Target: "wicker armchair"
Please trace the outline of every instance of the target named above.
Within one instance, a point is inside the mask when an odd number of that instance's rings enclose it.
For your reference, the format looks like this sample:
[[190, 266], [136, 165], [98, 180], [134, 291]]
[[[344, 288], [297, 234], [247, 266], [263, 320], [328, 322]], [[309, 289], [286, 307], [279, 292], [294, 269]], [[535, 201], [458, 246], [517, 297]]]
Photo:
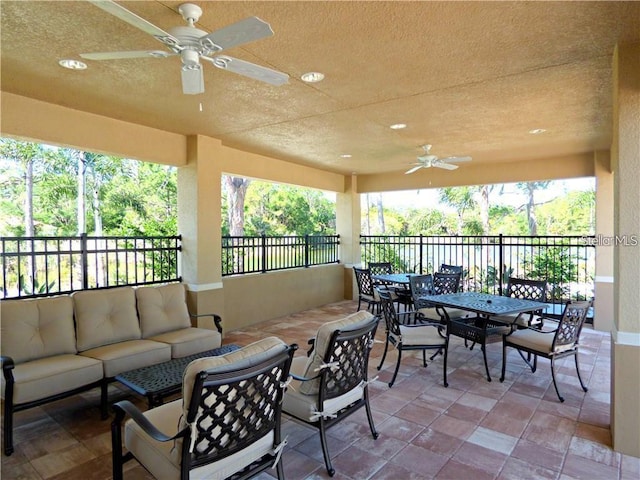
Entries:
[[[288, 378], [295, 345], [288, 346], [275, 337], [269, 337], [222, 356], [203, 358], [188, 364], [183, 377], [183, 398], [142, 413], [128, 401], [117, 402], [113, 407], [116, 415], [112, 424], [113, 478], [119, 480], [123, 478], [123, 463], [134, 457], [156, 478], [162, 479], [215, 478], [249, 478], [271, 467], [277, 467], [278, 478], [283, 480], [284, 474], [280, 457], [285, 444], [280, 437], [281, 402]], [[131, 417], [124, 425], [124, 445], [128, 452], [123, 456], [122, 423], [127, 414]]]
[[308, 357], [303, 356], [294, 358], [291, 370], [293, 380], [290, 389], [284, 394], [283, 411], [295, 419], [318, 429], [327, 472], [332, 477], [335, 473], [328, 449], [326, 430], [362, 407], [365, 407], [370, 429], [374, 440], [378, 437], [374, 424], [368, 396], [368, 361], [379, 319], [368, 312], [361, 311], [336, 321], [324, 324], [319, 330], [313, 342], [313, 349]]
[[439, 321], [432, 323], [426, 323], [418, 325], [410, 325], [411, 321], [402, 321], [402, 317], [413, 316], [416, 312], [397, 313], [391, 298], [387, 293], [381, 292], [380, 294], [386, 326], [386, 339], [384, 352], [377, 370], [382, 368], [390, 343], [399, 351], [393, 377], [389, 383], [389, 387], [393, 386], [398, 373], [403, 350], [422, 350], [423, 366], [427, 368], [426, 350], [436, 350], [431, 357], [431, 361], [439, 353], [444, 352], [443, 379], [444, 387], [448, 386], [446, 372], [448, 344], [448, 336], [438, 334], [444, 327]]
[[[581, 378], [578, 361], [578, 351], [580, 334], [589, 309], [592, 305], [592, 301], [576, 301], [567, 303], [562, 316], [555, 329], [547, 331], [531, 328], [516, 330], [503, 338], [503, 355], [502, 372], [500, 380], [504, 382], [506, 366], [507, 346], [517, 349], [523, 359], [529, 366], [534, 373], [537, 368], [537, 357], [541, 356], [550, 360], [553, 384], [560, 402], [564, 402], [557, 385], [555, 374], [555, 360], [569, 356], [574, 356], [577, 375], [584, 393], [588, 390]], [[526, 352], [534, 356], [532, 363], [525, 359], [521, 352]]]

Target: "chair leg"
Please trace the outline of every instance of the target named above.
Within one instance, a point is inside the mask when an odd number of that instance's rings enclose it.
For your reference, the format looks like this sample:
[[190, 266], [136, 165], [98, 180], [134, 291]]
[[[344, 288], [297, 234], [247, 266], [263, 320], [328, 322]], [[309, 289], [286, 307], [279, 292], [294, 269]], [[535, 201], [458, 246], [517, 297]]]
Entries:
[[427, 368], [426, 355], [426, 349], [424, 349], [422, 350], [423, 362], [423, 367]]
[[396, 365], [394, 373], [392, 379], [389, 384], [389, 388], [390, 386], [391, 388], [395, 381], [399, 368], [401, 361], [402, 349], [400, 343], [397, 348], [398, 352], [398, 356]]
[[6, 456], [10, 456], [14, 452], [13, 439], [13, 404], [12, 400], [13, 394], [12, 384], [10, 389], [7, 383], [7, 389], [5, 392], [4, 415], [3, 422], [4, 452]]
[[443, 374], [444, 388], [448, 387], [447, 376], [447, 369], [448, 349], [448, 340], [447, 343], [444, 348], [444, 357]]
[[358, 300], [358, 304], [357, 311], [359, 311], [361, 307], [361, 303], [362, 299], [360, 297]]
[[487, 379], [490, 383], [492, 380], [489, 371], [487, 359], [486, 354], [486, 349], [485, 345], [481, 345], [481, 349], [483, 354], [484, 363], [487, 377]]
[[435, 357], [439, 354], [442, 354], [442, 348], [441, 348], [437, 350], [436, 351], [430, 358], [430, 361], [433, 361]]
[[320, 417], [319, 424], [320, 436], [322, 449], [326, 467], [328, 472], [329, 476], [333, 477], [335, 473], [335, 469], [332, 468], [331, 460], [329, 455], [327, 443], [325, 430], [324, 419]]
[[101, 420], [105, 420], [109, 418], [108, 403], [108, 380], [104, 378], [100, 385], [101, 391]]
[[112, 446], [112, 472], [113, 480], [123, 480], [123, 464], [124, 462], [122, 452], [122, 431], [121, 426], [125, 416], [125, 412], [117, 407], [115, 410], [116, 414], [115, 418], [112, 422], [111, 426]]
[[551, 357], [551, 371], [553, 383], [556, 393], [560, 401], [560, 402], [564, 402], [564, 398], [560, 395], [557, 385], [555, 375], [554, 361], [554, 357]]
[[580, 384], [584, 392], [587, 392], [588, 390], [589, 389], [585, 386], [581, 377], [580, 371], [579, 368], [577, 351], [575, 355], [574, 355], [576, 367], [577, 375], [580, 382]]
[[506, 354], [506, 350], [507, 348], [506, 343], [503, 338], [502, 353], [502, 364], [500, 380], [501, 383], [504, 382], [506, 370], [506, 359], [507, 355]]
[[368, 390], [366, 388], [364, 394], [365, 402], [365, 406], [368, 422], [374, 439], [377, 439], [379, 435], [375, 428], [375, 427], [371, 410], [369, 400], [368, 394]]
[[389, 339], [388, 334], [386, 337], [384, 350], [383, 355], [381, 359], [380, 363], [377, 368], [379, 370], [380, 370], [383, 364], [387, 354], [389, 343]]
[[278, 462], [276, 466], [276, 468], [277, 476], [278, 480], [285, 480], [285, 478], [283, 466], [283, 462], [282, 457]]

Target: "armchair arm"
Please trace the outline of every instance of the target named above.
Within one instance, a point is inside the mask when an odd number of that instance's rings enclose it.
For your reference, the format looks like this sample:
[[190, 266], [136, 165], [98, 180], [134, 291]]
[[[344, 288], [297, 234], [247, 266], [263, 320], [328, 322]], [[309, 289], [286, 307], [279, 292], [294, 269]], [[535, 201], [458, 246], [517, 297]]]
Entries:
[[168, 436], [156, 428], [140, 411], [137, 407], [127, 400], [114, 403], [113, 408], [116, 414], [114, 424], [121, 425], [125, 415], [129, 415], [133, 421], [141, 427], [143, 431], [156, 441], [165, 442], [173, 440], [180, 437], [184, 437], [188, 433], [188, 428], [185, 428], [179, 432], [172, 436]]
[[294, 374], [290, 372], [290, 374], [289, 375], [294, 379], [301, 382], [310, 381], [316, 379], [320, 377], [320, 374], [317, 375], [313, 377], [305, 377], [298, 375]]
[[308, 351], [307, 352], [307, 357], [311, 356], [315, 347], [315, 338], [310, 338], [307, 343], [310, 347]]
[[[211, 317], [213, 321], [215, 329], [221, 334], [222, 334], [222, 327], [221, 322], [222, 320], [220, 316], [216, 314], [212, 313], [207, 313], [209, 314], [190, 314], [190, 317], [193, 318], [198, 319], [204, 317]], [[212, 329], [211, 326], [205, 326], [202, 328], [208, 328]], [[198, 320], [197, 322], [198, 326], [200, 326], [200, 322]]]
[[6, 382], [5, 390], [9, 385], [13, 386], [14, 380], [12, 371], [16, 365], [11, 357], [2, 355], [0, 358], [3, 372]]

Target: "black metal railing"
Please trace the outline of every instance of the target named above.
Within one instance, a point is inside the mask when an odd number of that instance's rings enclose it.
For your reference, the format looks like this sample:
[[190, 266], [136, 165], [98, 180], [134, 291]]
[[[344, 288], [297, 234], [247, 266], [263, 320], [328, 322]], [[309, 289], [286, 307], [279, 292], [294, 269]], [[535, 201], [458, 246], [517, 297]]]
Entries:
[[545, 279], [549, 283], [548, 301], [559, 308], [566, 301], [572, 299], [591, 299], [594, 294], [595, 260], [595, 244], [593, 236], [376, 236], [360, 236], [362, 261], [365, 265], [370, 262], [390, 261], [397, 272], [431, 273], [438, 270], [441, 264], [459, 265], [463, 267], [463, 288], [467, 290], [501, 294], [509, 277]]
[[263, 236], [222, 236], [222, 276], [252, 273], [264, 273], [270, 271], [297, 268], [307, 268], [311, 266], [335, 263], [339, 263], [339, 235], [272, 236], [261, 235]]
[[181, 249], [180, 236], [160, 237], [92, 237], [83, 235], [64, 237], [0, 237], [2, 270], [1, 298], [24, 298], [69, 293], [73, 291], [127, 285], [142, 285], [182, 280], [178, 275], [178, 253]]

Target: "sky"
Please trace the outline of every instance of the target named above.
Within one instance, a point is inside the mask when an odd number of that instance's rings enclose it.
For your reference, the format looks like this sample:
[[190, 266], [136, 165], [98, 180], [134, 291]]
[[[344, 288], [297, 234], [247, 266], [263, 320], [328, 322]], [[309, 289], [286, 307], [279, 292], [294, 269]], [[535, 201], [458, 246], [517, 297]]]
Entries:
[[[383, 206], [399, 209], [434, 207], [436, 204], [440, 210], [450, 210], [449, 206], [439, 205], [439, 189], [423, 189], [415, 190], [383, 193]], [[545, 191], [536, 192], [536, 203], [546, 202], [572, 191], [595, 190], [595, 177], [586, 177], [582, 178], [552, 181]], [[526, 201], [525, 195], [518, 190], [514, 182], [503, 186], [502, 194], [498, 194], [495, 190], [490, 194], [490, 200], [493, 205], [505, 205], [517, 207], [523, 205]], [[362, 203], [366, 202], [366, 196], [362, 195]]]

